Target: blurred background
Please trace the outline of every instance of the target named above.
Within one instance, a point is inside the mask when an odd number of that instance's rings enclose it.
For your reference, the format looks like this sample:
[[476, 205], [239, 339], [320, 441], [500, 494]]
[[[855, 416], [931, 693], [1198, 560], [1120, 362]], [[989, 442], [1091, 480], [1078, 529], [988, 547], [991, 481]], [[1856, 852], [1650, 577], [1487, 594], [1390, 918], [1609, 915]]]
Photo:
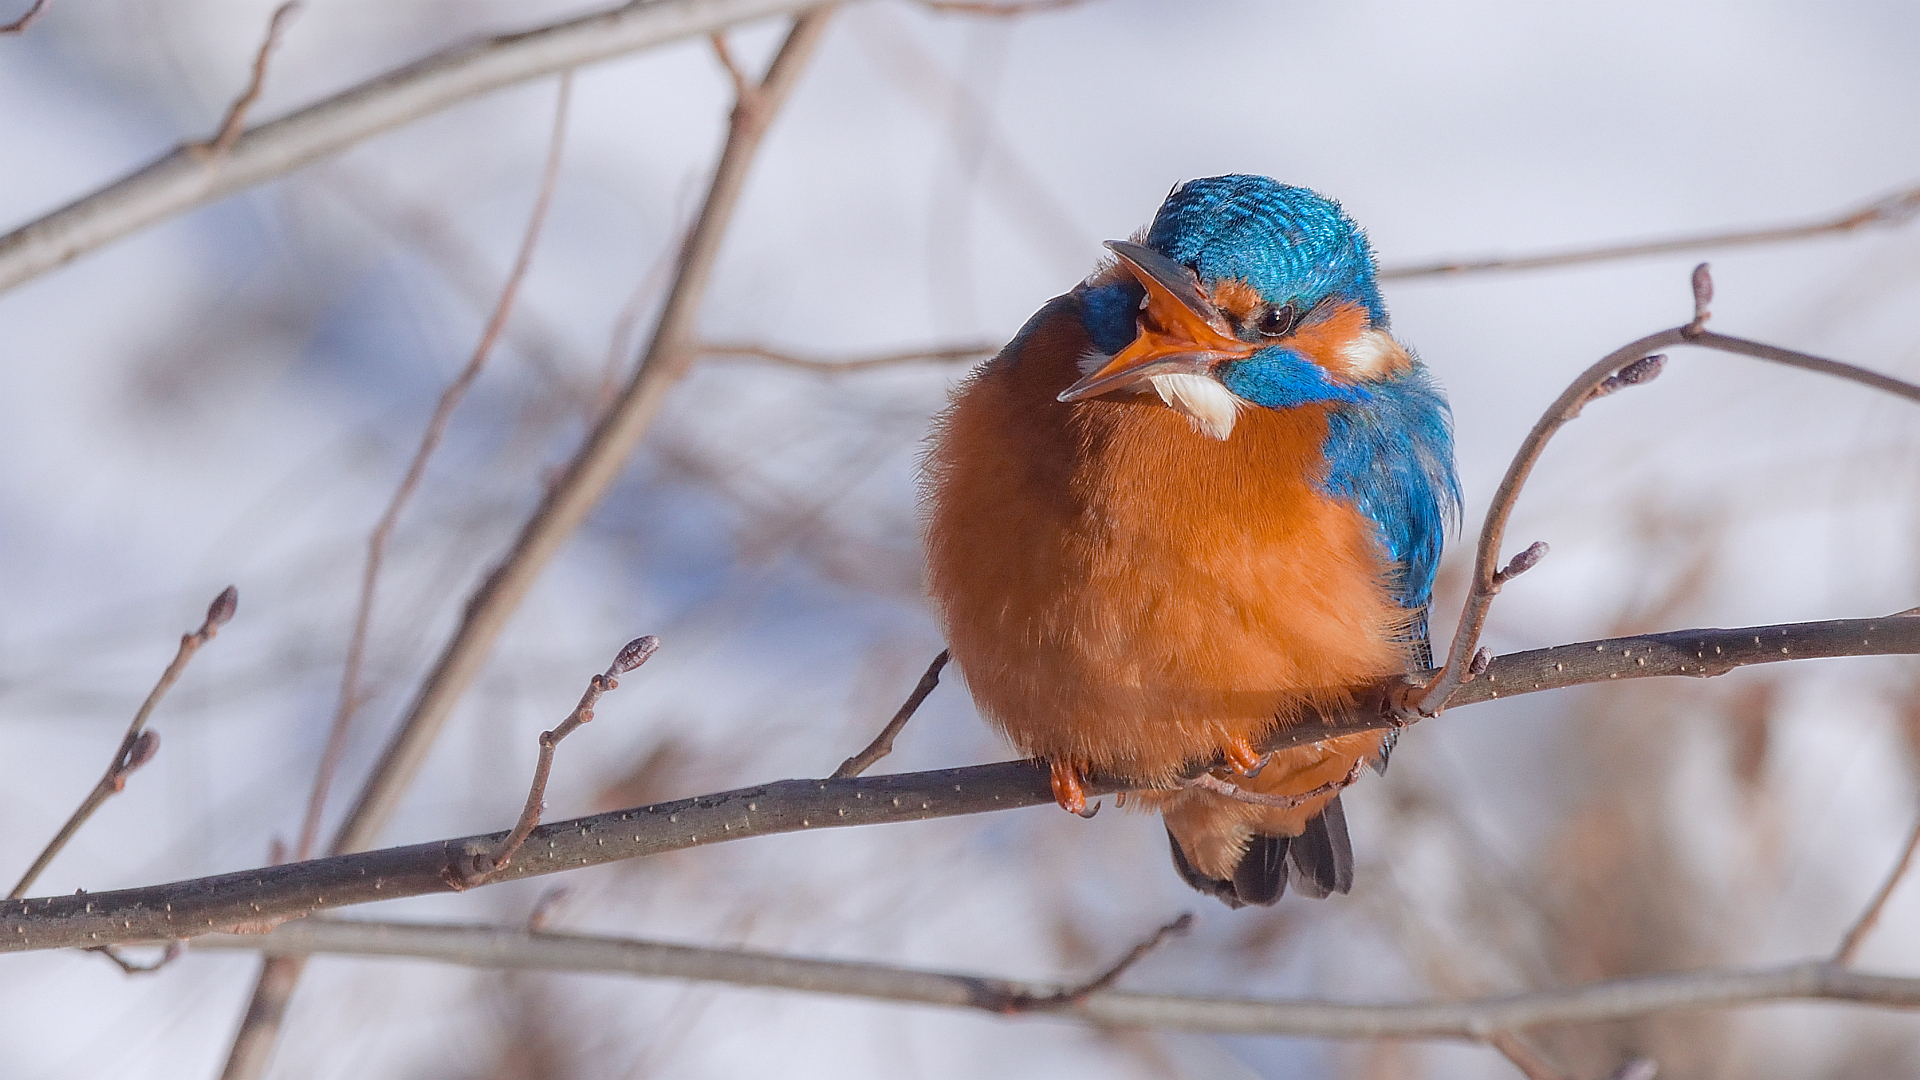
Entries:
[[[702, 336], [825, 360], [1000, 341], [1146, 220], [1174, 181], [1227, 171], [1265, 173], [1342, 199], [1388, 266], [1787, 223], [1833, 213], [1920, 182], [1920, 7], [1910, 4], [1089, 2], [1016, 18], [981, 18], [883, 0], [844, 8], [755, 164], [701, 319]], [[0, 865], [17, 875], [98, 776], [138, 701], [215, 592], [236, 583], [241, 610], [156, 714], [164, 747], [38, 882], [36, 895], [126, 887], [256, 866], [296, 833], [335, 700], [366, 543], [441, 389], [471, 353], [528, 220], [554, 118], [556, 79], [477, 99], [105, 248], [0, 297]], [[1178, 883], [1156, 818], [1110, 812], [1089, 823], [1048, 809], [724, 844], [570, 875], [552, 927], [1039, 978], [1084, 978], [1183, 909], [1200, 923], [1126, 976], [1143, 990], [1363, 1000], [1455, 998], [1699, 966], [1769, 964], [1828, 953], [1884, 875], [1916, 814], [1920, 675], [1911, 659], [1843, 659], [1529, 697], [1460, 711], [1408, 733], [1385, 779], [1369, 777], [1346, 797], [1360, 870], [1352, 896], [1231, 912]], [[680, 385], [619, 484], [523, 606], [381, 842], [404, 843], [506, 827], [519, 808], [536, 743], [624, 640], [654, 632], [666, 645], [561, 751], [548, 801], [553, 818], [830, 770], [877, 731], [942, 643], [920, 589], [913, 471], [926, 425], [966, 366], [920, 363], [826, 376], [779, 364], [711, 360]], [[1495, 605], [1488, 641], [1499, 652], [1636, 631], [1881, 615], [1920, 604], [1920, 425], [1910, 405], [1840, 382], [1715, 354], [1680, 352], [1658, 383], [1595, 405], [1550, 448], [1508, 535], [1554, 552]], [[318, 958], [297, 992], [271, 1075], [284, 1078], [1073, 1077], [1443, 1078], [1516, 1075], [1487, 1048], [1125, 1033], [767, 991]], [[370, 644], [368, 692], [326, 822], [329, 833], [460, 610], [643, 344], [724, 132], [732, 88], [702, 40], [579, 70], [552, 213], [511, 324], [394, 536]], [[213, 128], [243, 81], [273, 5], [252, 0], [58, 0], [0, 50], [0, 228], [24, 223]], [[1436, 628], [1450, 634], [1478, 518], [1520, 436], [1572, 375], [1612, 348], [1689, 317], [1688, 254], [1558, 269], [1390, 282], [1393, 323], [1451, 392], [1468, 510], [1444, 573]], [[216, 1073], [253, 983], [255, 958], [195, 951], [142, 979], [84, 953], [28, 953], [0, 962], [0, 1076], [198, 1078]], [[1714, 254], [1716, 328], [1920, 379], [1919, 225]], [[1667, 1077], [1862, 1077], [1920, 1073], [1920, 1018], [1823, 1006], [1772, 1007], [1542, 1031], [1546, 1048], [1583, 1078], [1648, 1055]], [[310, 0], [288, 30], [254, 117], [277, 116], [443, 46], [595, 9], [544, 0]], [[905, 732], [884, 772], [1008, 757], [951, 676]], [[353, 916], [521, 923], [553, 878], [354, 911]], [[1920, 970], [1920, 885], [1908, 883], [1861, 957], [1874, 970]], [[738, 29], [734, 52], [756, 71], [784, 32], [779, 20]]]

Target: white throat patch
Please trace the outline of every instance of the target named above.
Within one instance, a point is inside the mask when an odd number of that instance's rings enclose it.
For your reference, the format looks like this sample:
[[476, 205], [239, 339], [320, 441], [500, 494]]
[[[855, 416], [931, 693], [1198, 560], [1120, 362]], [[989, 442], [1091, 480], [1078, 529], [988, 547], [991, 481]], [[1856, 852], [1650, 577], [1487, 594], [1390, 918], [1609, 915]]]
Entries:
[[1206, 376], [1193, 374], [1163, 374], [1151, 377], [1150, 383], [1163, 402], [1186, 416], [1196, 432], [1224, 442], [1231, 434], [1242, 401], [1217, 380]]

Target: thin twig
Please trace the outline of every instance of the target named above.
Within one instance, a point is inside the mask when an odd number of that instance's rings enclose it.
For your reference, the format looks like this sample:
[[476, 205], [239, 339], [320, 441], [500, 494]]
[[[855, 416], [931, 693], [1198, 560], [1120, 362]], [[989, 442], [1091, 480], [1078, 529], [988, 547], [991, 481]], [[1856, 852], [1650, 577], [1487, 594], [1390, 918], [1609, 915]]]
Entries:
[[1382, 281], [1486, 272], [1520, 271], [1708, 249], [1772, 244], [1846, 233], [1869, 227], [1892, 227], [1904, 224], [1920, 213], [1920, 186], [1905, 189], [1834, 217], [1797, 225], [1713, 233], [1658, 241], [1616, 244], [1542, 255], [1456, 260], [1383, 268], [1378, 275]]
[[[683, 246], [674, 281], [647, 352], [622, 394], [610, 405], [559, 478], [550, 485], [509, 552], [469, 597], [456, 631], [435, 662], [334, 839], [332, 850], [339, 854], [368, 848], [387, 823], [458, 699], [478, 675], [495, 641], [542, 571], [616, 479], [671, 388], [693, 362], [692, 335], [719, 246], [743, 188], [746, 172], [775, 113], [791, 92], [822, 35], [831, 6], [816, 6], [797, 17], [758, 88], [760, 108], [736, 109], [702, 211]], [[265, 965], [221, 1080], [253, 1080], [262, 1074], [298, 974], [297, 960]], [[663, 0], [621, 9], [622, 19], [675, 6]], [[709, 0], [707, 11], [742, 13], [719, 0]], [[763, 8], [786, 11], [792, 6], [761, 0]], [[706, 28], [715, 30], [733, 20], [717, 17]], [[596, 25], [592, 18], [570, 26]]]
[[1887, 903], [1906, 875], [1914, 860], [1916, 852], [1920, 847], [1920, 820], [1915, 825], [1898, 860], [1872, 899], [1848, 931], [1832, 959], [1835, 964], [1845, 966], [1852, 965], [1865, 941], [1877, 925]]
[[96, 946], [84, 950], [106, 957], [128, 975], [138, 975], [155, 973], [178, 959], [184, 953], [185, 943], [178, 939], [166, 943], [159, 957], [148, 963], [142, 963], [128, 959], [114, 946]]
[[414, 494], [460, 402], [477, 379], [506, 326], [535, 251], [557, 182], [565, 141], [572, 82], [571, 70], [561, 73], [546, 158], [534, 203], [520, 246], [485, 327], [463, 370], [443, 389], [409, 465], [369, 538], [356, 609], [343, 668], [338, 701], [298, 839], [295, 858], [304, 859], [313, 853], [329, 788], [344, 752], [351, 723], [362, 702], [361, 678], [378, 586], [389, 541], [402, 512]]
[[[786, 780], [540, 826], [499, 880], [511, 880], [758, 836], [984, 813], [1053, 803], [1048, 771], [1042, 762], [1016, 761], [924, 772], [832, 779]], [[201, 879], [105, 893], [0, 901], [0, 952], [189, 937], [241, 924], [270, 924], [325, 909], [451, 890], [442, 874], [468, 851], [493, 849], [506, 834], [494, 833], [268, 867]], [[1753, 664], [1825, 657], [1920, 654], [1920, 619], [1898, 617], [1765, 627], [1683, 631], [1567, 645], [1498, 657], [1482, 676], [1458, 690], [1453, 707], [1576, 685], [1660, 676], [1710, 677]], [[1262, 741], [1259, 750], [1277, 750], [1393, 725], [1378, 709], [1366, 708], [1320, 722], [1304, 721]], [[1137, 780], [1096, 775], [1086, 781], [1089, 796], [1138, 788]], [[1369, 702], [1381, 699], [1399, 683], [1386, 679], [1367, 692]]]
[[487, 39], [410, 62], [282, 118], [256, 126], [237, 138], [217, 169], [205, 168], [205, 149], [187, 143], [111, 183], [0, 237], [0, 292], [9, 289], [132, 232], [294, 170], [381, 133], [497, 89], [550, 76], [566, 70], [712, 32], [722, 27], [814, 6], [811, 0], [649, 0]]
[[831, 779], [844, 779], [858, 776], [892, 751], [894, 740], [924, 701], [938, 685], [940, 673], [950, 659], [950, 652], [943, 649], [931, 663], [912, 692], [883, 729], [866, 748], [843, 762], [831, 775]]
[[[1454, 1002], [1366, 1003], [1165, 995], [1104, 988], [1045, 1014], [1113, 1027], [1139, 1027], [1238, 1035], [1293, 1036], [1351, 1039], [1405, 1038], [1483, 1041], [1489, 1032], [1525, 1030], [1545, 1024], [1614, 1021], [1684, 1010], [1720, 1009], [1790, 1001], [1835, 1001], [1897, 1010], [1920, 1007], [1920, 978], [1867, 975], [1818, 960], [1778, 968], [1704, 970], [1640, 976], [1571, 987]], [[441, 925], [313, 918], [286, 923], [263, 935], [209, 935], [195, 940], [195, 949], [250, 950], [289, 955], [324, 953], [370, 957], [410, 957], [479, 968], [599, 973], [690, 980], [994, 1012], [1010, 997], [1049, 998], [1070, 989], [1066, 986], [869, 963], [806, 958], [752, 950], [690, 946], [612, 937], [478, 925]]]
[[1513, 1031], [1496, 1031], [1487, 1036], [1486, 1043], [1504, 1055], [1528, 1080], [1565, 1080], [1564, 1074], [1547, 1062], [1539, 1050]]
[[214, 138], [199, 145], [208, 158], [217, 159], [227, 155], [244, 130], [247, 114], [262, 93], [271, 55], [278, 48], [286, 26], [301, 7], [300, 0], [285, 0], [272, 14], [268, 28], [256, 54], [247, 86], [231, 104]]
[[1368, 763], [1364, 759], [1356, 762], [1347, 774], [1302, 793], [1285, 795], [1276, 795], [1247, 790], [1215, 775], [1210, 771], [1203, 771], [1183, 781], [1182, 786], [1196, 787], [1239, 802], [1266, 807], [1289, 809], [1298, 808], [1317, 798], [1337, 793], [1356, 782]]
[[[1598, 394], [1649, 380], [1662, 368], [1653, 355], [1658, 349], [1683, 343], [1764, 360], [1846, 379], [1920, 403], [1920, 386], [1850, 364], [1707, 331], [1697, 322], [1644, 337], [1603, 358], [1576, 378], [1533, 427], [1516, 454], [1491, 502], [1479, 538], [1472, 585], [1443, 668], [1430, 682], [1398, 695], [1392, 704], [1394, 717], [1404, 722], [1436, 714], [1465, 680], [1494, 596], [1499, 592], [1498, 558], [1505, 528], [1524, 484], [1552, 436]], [[1704, 319], [1712, 292], [1711, 276], [1704, 263], [1692, 273], [1696, 320]]]
[[594, 710], [601, 696], [618, 687], [618, 676], [628, 673], [645, 663], [659, 648], [659, 638], [647, 634], [628, 643], [618, 653], [606, 671], [593, 676], [574, 710], [554, 729], [542, 732], [538, 740], [539, 750], [534, 774], [522, 812], [512, 830], [498, 844], [474, 853], [467, 866], [447, 867], [447, 879], [457, 890], [483, 884], [509, 866], [514, 856], [539, 824], [545, 804], [545, 793], [557, 747], [567, 736], [594, 718]]
[[26, 12], [12, 22], [0, 26], [0, 35], [23, 33], [42, 12], [49, 0], [34, 0]]
[[986, 343], [957, 346], [941, 349], [909, 351], [876, 355], [846, 360], [827, 360], [796, 355], [758, 345], [742, 343], [713, 343], [700, 346], [701, 357], [711, 361], [755, 361], [797, 368], [823, 374], [836, 374], [907, 365], [959, 363], [976, 360], [995, 354], [1000, 346]]
[[1093, 995], [1111, 989], [1118, 979], [1171, 936], [1185, 935], [1195, 921], [1190, 911], [1159, 927], [1151, 934], [1131, 947], [1119, 960], [1094, 977], [1078, 985], [1039, 995], [1023, 992], [1012, 993], [995, 1011], [1003, 1013], [1043, 1012], [1081, 1006]]
[[157, 705], [174, 684], [196, 652], [232, 618], [237, 609], [237, 589], [230, 585], [212, 601], [200, 626], [182, 638], [176, 654], [136, 712], [104, 775], [30, 866], [7, 897], [14, 900], [25, 896], [33, 883], [82, 826], [106, 800], [123, 789], [128, 776], [153, 758], [159, 746], [158, 732], [142, 730]]

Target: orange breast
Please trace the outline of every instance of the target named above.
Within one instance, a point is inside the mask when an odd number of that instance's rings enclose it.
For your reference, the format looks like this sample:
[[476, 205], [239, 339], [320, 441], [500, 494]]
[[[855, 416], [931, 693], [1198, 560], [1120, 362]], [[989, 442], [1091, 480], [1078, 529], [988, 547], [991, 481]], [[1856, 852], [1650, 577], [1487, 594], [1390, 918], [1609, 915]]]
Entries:
[[1064, 406], [1054, 396], [1078, 377], [1075, 361], [1088, 347], [1075, 302], [1057, 304], [1011, 354], [984, 367], [957, 392], [929, 448], [925, 505], [930, 587], [946, 621], [950, 647], [983, 713], [1027, 753], [1153, 782], [1214, 755], [1228, 738], [1258, 738], [1307, 705], [1338, 706], [1349, 687], [1404, 668], [1404, 647], [1391, 641], [1406, 617], [1387, 592], [1370, 521], [1316, 490], [1327, 420], [1322, 409], [1246, 410], [1226, 441], [1207, 438], [1152, 395], [1122, 395]]

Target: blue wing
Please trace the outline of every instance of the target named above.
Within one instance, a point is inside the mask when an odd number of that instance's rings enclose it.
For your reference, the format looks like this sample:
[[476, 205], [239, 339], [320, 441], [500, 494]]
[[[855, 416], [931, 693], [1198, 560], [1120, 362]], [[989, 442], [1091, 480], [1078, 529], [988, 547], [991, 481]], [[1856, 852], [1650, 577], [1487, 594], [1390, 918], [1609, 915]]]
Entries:
[[1454, 465], [1451, 414], [1443, 394], [1418, 362], [1409, 372], [1368, 386], [1368, 399], [1332, 409], [1325, 451], [1329, 469], [1323, 488], [1331, 495], [1351, 501], [1378, 526], [1380, 540], [1391, 569], [1389, 582], [1400, 605], [1416, 615], [1412, 637], [1421, 661], [1430, 663], [1426, 640], [1426, 615], [1447, 525], [1457, 519], [1461, 497]]

